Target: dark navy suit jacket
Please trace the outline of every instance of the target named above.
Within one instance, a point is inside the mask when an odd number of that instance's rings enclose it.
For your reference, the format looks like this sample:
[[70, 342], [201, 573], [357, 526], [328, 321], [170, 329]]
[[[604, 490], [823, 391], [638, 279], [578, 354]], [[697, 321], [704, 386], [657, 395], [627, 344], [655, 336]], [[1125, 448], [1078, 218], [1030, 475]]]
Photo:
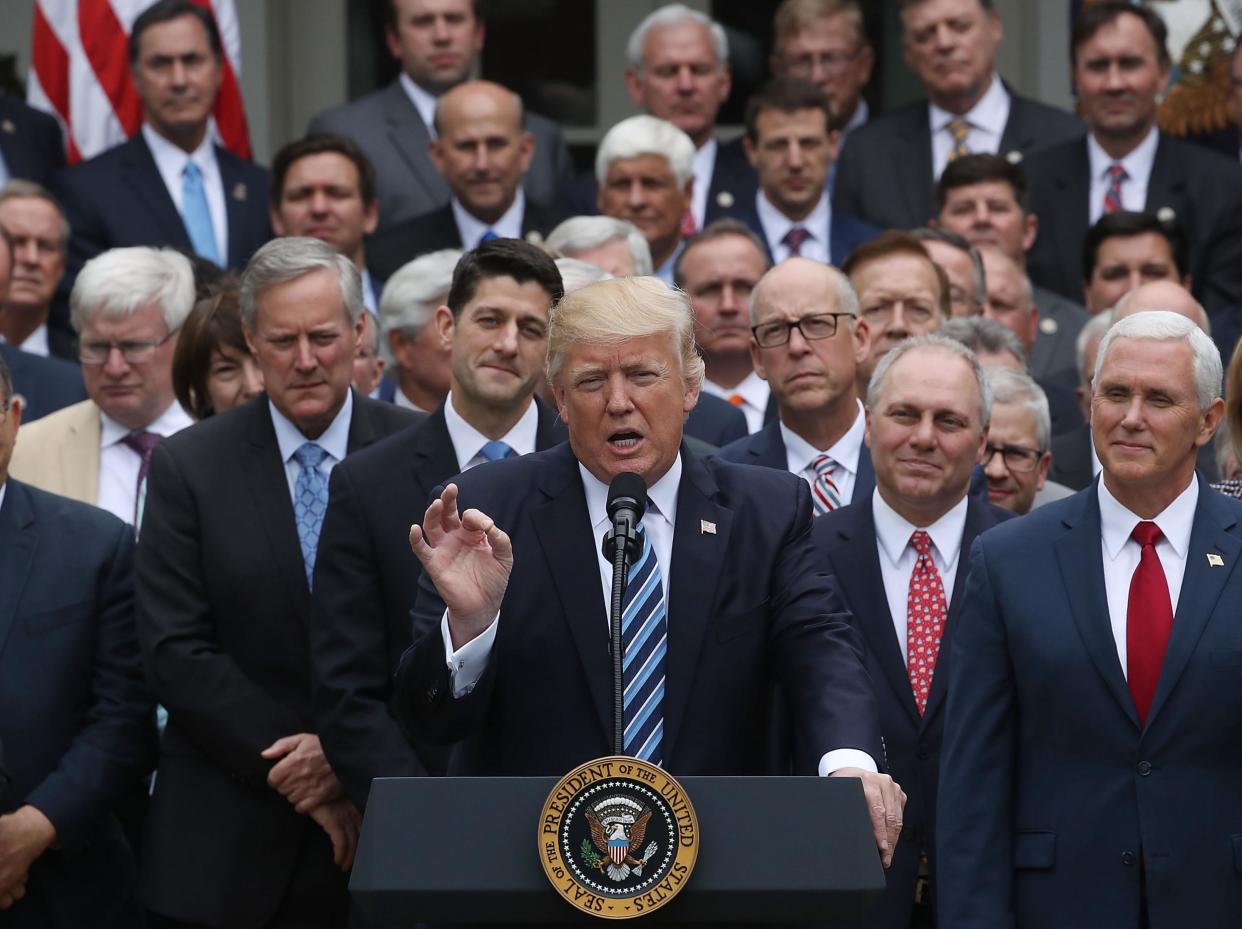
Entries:
[[740, 409], [717, 396], [701, 391], [696, 406], [686, 418], [684, 429], [685, 434], [698, 439], [716, 448], [720, 448], [747, 435], [748, 427], [745, 415]]
[[80, 926], [126, 927], [138, 924], [135, 861], [116, 814], [118, 801], [155, 766], [154, 704], [147, 687], [134, 623], [133, 534], [129, 526], [104, 511], [8, 479], [0, 513], [0, 732], [11, 782], [3, 811], [30, 803], [43, 812], [57, 829], [57, 843], [31, 867], [27, 896], [2, 918], [5, 926], [63, 929]]
[[[829, 225], [826, 235], [823, 230], [818, 230], [818, 238], [827, 239], [830, 264], [840, 266], [855, 248], [880, 234], [882, 230], [850, 215], [834, 209], [830, 212]], [[757, 235], [764, 246], [769, 262], [775, 261], [756, 207], [754, 194], [750, 198], [735, 205], [726, 215], [743, 222]]]
[[65, 163], [65, 145], [59, 124], [53, 116], [30, 106], [18, 99], [8, 95], [0, 94], [0, 149], [10, 177], [27, 179], [46, 186]]
[[[868, 926], [895, 929], [909, 927], [921, 853], [934, 854], [935, 804], [944, 716], [943, 708], [950, 677], [948, 651], [942, 644], [924, 716], [919, 715], [887, 600], [880, 563], [871, 496], [857, 497], [854, 504], [818, 518], [813, 532], [818, 569], [835, 575], [864, 645], [865, 662], [874, 687], [880, 709], [888, 771], [907, 793], [902, 835], [887, 877], [887, 890], [881, 903], [872, 911]], [[976, 536], [1013, 515], [972, 496], [968, 500], [965, 527], [945, 632], [946, 638], [957, 623], [962, 607], [969, 562], [967, 555]]]
[[87, 399], [80, 368], [73, 363], [55, 358], [46, 358], [0, 343], [0, 355], [9, 368], [15, 391], [22, 394], [26, 401], [22, 417], [23, 422], [30, 422], [50, 413]]
[[[722, 448], [717, 456], [723, 460], [784, 470], [788, 469], [787, 451], [780, 432], [779, 421], [774, 419], [769, 422], [759, 431]], [[875, 477], [869, 450], [864, 444], [860, 450], [853, 491], [849, 503], [856, 503], [868, 498], [875, 485]]]
[[1106, 597], [1097, 486], [1048, 505], [976, 539], [961, 614], [951, 636], [950, 690], [945, 721], [938, 824], [939, 924], [960, 929], [1057, 927], [1061, 929], [1130, 929], [1142, 923], [1139, 902], [1145, 893], [1151, 929], [1187, 926], [1212, 929], [1242, 926], [1242, 686], [1242, 632], [1238, 606], [1242, 597], [1242, 504], [1200, 484], [1184, 574], [1161, 674], [1146, 725], [1140, 725], [1116, 648]]
[[[769, 714], [776, 679], [781, 681], [803, 736], [820, 751], [847, 747], [880, 753], [878, 715], [854, 637], [833, 580], [816, 572], [810, 540], [811, 504], [806, 482], [788, 473], [696, 458], [683, 447], [669, 592], [668, 646], [664, 705], [664, 765], [674, 774], [763, 774], [770, 737]], [[515, 562], [486, 671], [471, 694], [453, 699], [439, 625], [444, 607], [425, 572], [415, 612], [415, 643], [403, 658], [397, 676], [397, 706], [412, 730], [456, 742], [449, 769], [452, 774], [545, 775], [608, 753], [613, 742], [607, 617], [600, 582], [598, 543], [591, 530], [578, 463], [567, 443], [546, 452], [477, 467], [460, 478], [461, 506], [479, 506], [512, 538]]]

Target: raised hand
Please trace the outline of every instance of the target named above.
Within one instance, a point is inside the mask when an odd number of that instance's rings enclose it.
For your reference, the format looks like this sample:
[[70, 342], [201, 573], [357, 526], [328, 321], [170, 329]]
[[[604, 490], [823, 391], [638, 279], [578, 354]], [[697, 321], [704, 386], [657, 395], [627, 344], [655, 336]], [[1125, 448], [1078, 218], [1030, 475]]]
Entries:
[[490, 625], [498, 614], [513, 566], [512, 546], [506, 533], [497, 527], [491, 518], [477, 509], [470, 509], [459, 515], [457, 508], [458, 489], [455, 484], [448, 484], [438, 499], [432, 501], [425, 514], [423, 524], [410, 527], [410, 545], [448, 608], [449, 628], [455, 650], [473, 639]]

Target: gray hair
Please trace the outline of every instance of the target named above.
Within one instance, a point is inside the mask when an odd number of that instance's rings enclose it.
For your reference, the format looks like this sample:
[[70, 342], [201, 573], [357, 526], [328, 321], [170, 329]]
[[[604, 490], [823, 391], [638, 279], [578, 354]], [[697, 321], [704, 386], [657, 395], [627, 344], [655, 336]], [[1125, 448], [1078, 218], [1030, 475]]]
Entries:
[[650, 276], [653, 272], [653, 263], [649, 246], [641, 231], [631, 221], [600, 215], [589, 216], [583, 215], [566, 219], [553, 229], [545, 241], [546, 247], [570, 258], [576, 258], [579, 253], [597, 248], [615, 240], [625, 240], [633, 261], [636, 276]]
[[598, 148], [595, 164], [596, 180], [602, 186], [614, 161], [647, 155], [657, 155], [665, 158], [680, 187], [684, 188], [693, 175], [693, 162], [696, 149], [689, 136], [670, 122], [648, 115], [637, 115], [618, 122], [605, 135]]
[[1193, 376], [1199, 410], [1206, 410], [1221, 394], [1223, 367], [1219, 351], [1213, 341], [1190, 319], [1170, 311], [1146, 311], [1118, 320], [1105, 334], [1098, 351], [1095, 366], [1095, 390], [1099, 391], [1099, 376], [1109, 348], [1119, 339], [1159, 341], [1183, 341], [1191, 348], [1193, 355]]
[[172, 249], [138, 246], [111, 249], [96, 256], [85, 264], [75, 280], [70, 296], [70, 319], [75, 332], [80, 333], [84, 325], [99, 315], [112, 318], [126, 317], [151, 304], [158, 304], [170, 334], [180, 328], [195, 305], [195, 285], [192, 264], [186, 256]]
[[1041, 453], [1049, 450], [1051, 441], [1051, 426], [1050, 409], [1045, 392], [1036, 381], [1027, 374], [1008, 368], [986, 369], [986, 375], [992, 394], [993, 412], [998, 404], [1019, 405], [1033, 416], [1036, 426], [1036, 440]]
[[641, 74], [644, 66], [644, 47], [649, 33], [654, 29], [692, 23], [704, 26], [710, 32], [719, 70], [723, 70], [728, 65], [729, 55], [727, 38], [723, 27], [709, 17], [680, 3], [673, 3], [655, 10], [642, 20], [630, 36], [627, 43], [627, 60], [630, 67]]
[[[838, 312], [847, 313], [856, 320], [860, 314], [860, 305], [856, 291], [848, 277], [835, 266], [825, 265], [825, 270], [831, 272], [830, 276], [835, 284], [835, 294]], [[752, 289], [749, 300], [749, 318], [751, 326], [757, 325], [760, 299], [764, 291], [764, 278], [776, 268], [774, 267], [764, 274]]]
[[413, 337], [432, 320], [437, 307], [445, 302], [452, 282], [453, 271], [462, 254], [460, 249], [443, 249], [422, 255], [402, 266], [389, 278], [383, 289], [379, 304], [380, 317], [384, 332], [401, 331]]
[[866, 404], [869, 410], [876, 410], [887, 377], [894, 364], [912, 351], [931, 348], [941, 349], [959, 357], [967, 363], [975, 379], [980, 397], [980, 428], [986, 428], [991, 422], [992, 393], [986, 376], [974, 353], [962, 343], [937, 333], [908, 338], [897, 344], [882, 357], [874, 370], [866, 392]]
[[556, 266], [561, 275], [564, 293], [568, 294], [590, 284], [613, 279], [613, 275], [593, 264], [574, 258], [563, 257], [555, 259]]
[[978, 316], [952, 318], [945, 321], [938, 330], [939, 334], [959, 342], [977, 354], [981, 353], [998, 354], [1004, 352], [1012, 353], [1024, 368], [1030, 368], [1026, 353], [1020, 340], [1012, 330], [997, 320]]
[[251, 332], [255, 328], [258, 298], [262, 291], [270, 287], [290, 282], [307, 274], [322, 269], [335, 270], [338, 276], [341, 299], [351, 324], [357, 323], [363, 305], [360, 273], [353, 263], [330, 246], [318, 239], [306, 237], [284, 237], [274, 239], [263, 246], [254, 254], [241, 277], [240, 296], [240, 312], [244, 324]]
[[60, 202], [52, 192], [40, 184], [26, 179], [15, 178], [8, 181], [0, 190], [0, 205], [9, 199], [30, 198], [43, 200], [55, 210], [59, 221], [60, 232], [58, 245], [62, 254], [66, 253], [71, 230], [65, 211]]
[[1080, 331], [1076, 339], [1076, 354], [1077, 368], [1082, 385], [1086, 386], [1088, 380], [1085, 368], [1087, 350], [1092, 341], [1099, 341], [1113, 324], [1114, 318], [1114, 312], [1111, 308], [1091, 316]]

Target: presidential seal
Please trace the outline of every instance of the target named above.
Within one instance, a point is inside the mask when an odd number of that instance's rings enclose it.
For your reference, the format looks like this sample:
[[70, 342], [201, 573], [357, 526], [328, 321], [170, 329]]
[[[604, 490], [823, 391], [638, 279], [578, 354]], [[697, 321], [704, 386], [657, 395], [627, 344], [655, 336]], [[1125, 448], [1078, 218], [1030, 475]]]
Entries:
[[556, 891], [573, 906], [592, 916], [615, 919], [633, 918], [654, 911], [672, 900], [685, 885], [693, 869], [698, 849], [698, 822], [685, 790], [663, 769], [632, 757], [616, 756], [589, 761], [563, 778], [553, 789], [543, 807], [539, 830], [539, 855], [544, 870]]

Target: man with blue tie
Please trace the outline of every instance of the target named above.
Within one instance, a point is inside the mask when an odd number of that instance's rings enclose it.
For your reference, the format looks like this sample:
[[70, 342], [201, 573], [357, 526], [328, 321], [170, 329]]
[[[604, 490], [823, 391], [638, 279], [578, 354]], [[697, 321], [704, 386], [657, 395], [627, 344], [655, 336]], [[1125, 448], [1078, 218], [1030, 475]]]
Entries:
[[241, 281], [241, 310], [246, 336], [264, 378], [266, 392], [226, 415], [212, 417], [157, 447], [151, 463], [146, 512], [137, 559], [139, 634], [152, 686], [169, 715], [144, 846], [143, 893], [154, 926], [343, 926], [347, 903], [345, 880], [357, 835], [358, 814], [324, 756], [312, 723], [307, 622], [319, 534], [328, 500], [328, 474], [346, 455], [416, 421], [410, 412], [354, 394], [349, 387], [362, 310], [359, 272], [350, 260], [316, 238], [277, 238], [256, 253]]
[[1092, 385], [1090, 428], [1103, 471], [1093, 486], [991, 531], [975, 541], [962, 614], [954, 631], [940, 791], [938, 850], [941, 925], [967, 929], [1002, 926], [1113, 929], [1192, 927], [1222, 929], [1242, 925], [1242, 800], [1237, 789], [1242, 770], [1237, 734], [1242, 722], [1238, 606], [1242, 593], [1242, 504], [1213, 491], [1195, 472], [1197, 450], [1211, 439], [1224, 415], [1221, 359], [1212, 341], [1190, 319], [1165, 311], [1139, 313], [1114, 323], [1099, 345]]
[[397, 712], [418, 738], [456, 742], [448, 770], [454, 774], [547, 775], [609, 753], [613, 741], [607, 625], [611, 564], [600, 555], [609, 482], [625, 471], [642, 476], [650, 502], [640, 524], [646, 539], [650, 598], [633, 607], [651, 633], [653, 670], [645, 683], [632, 677], [632, 688], [650, 688], [651, 702], [627, 698], [625, 750], [662, 764], [674, 774], [760, 775], [766, 772], [771, 700], [779, 680], [812, 758], [806, 772], [861, 777], [885, 863], [900, 831], [902, 793], [889, 776], [875, 773], [882, 751], [874, 701], [833, 581], [815, 571], [810, 541], [811, 499], [805, 483], [791, 474], [696, 458], [682, 441], [684, 416], [696, 403], [703, 365], [694, 348], [693, 319], [686, 297], [653, 277], [608, 280], [573, 291], [556, 306], [549, 329], [548, 375], [570, 441], [550, 450], [481, 466], [440, 489], [409, 538], [424, 569], [414, 614], [415, 636], [397, 672]]

